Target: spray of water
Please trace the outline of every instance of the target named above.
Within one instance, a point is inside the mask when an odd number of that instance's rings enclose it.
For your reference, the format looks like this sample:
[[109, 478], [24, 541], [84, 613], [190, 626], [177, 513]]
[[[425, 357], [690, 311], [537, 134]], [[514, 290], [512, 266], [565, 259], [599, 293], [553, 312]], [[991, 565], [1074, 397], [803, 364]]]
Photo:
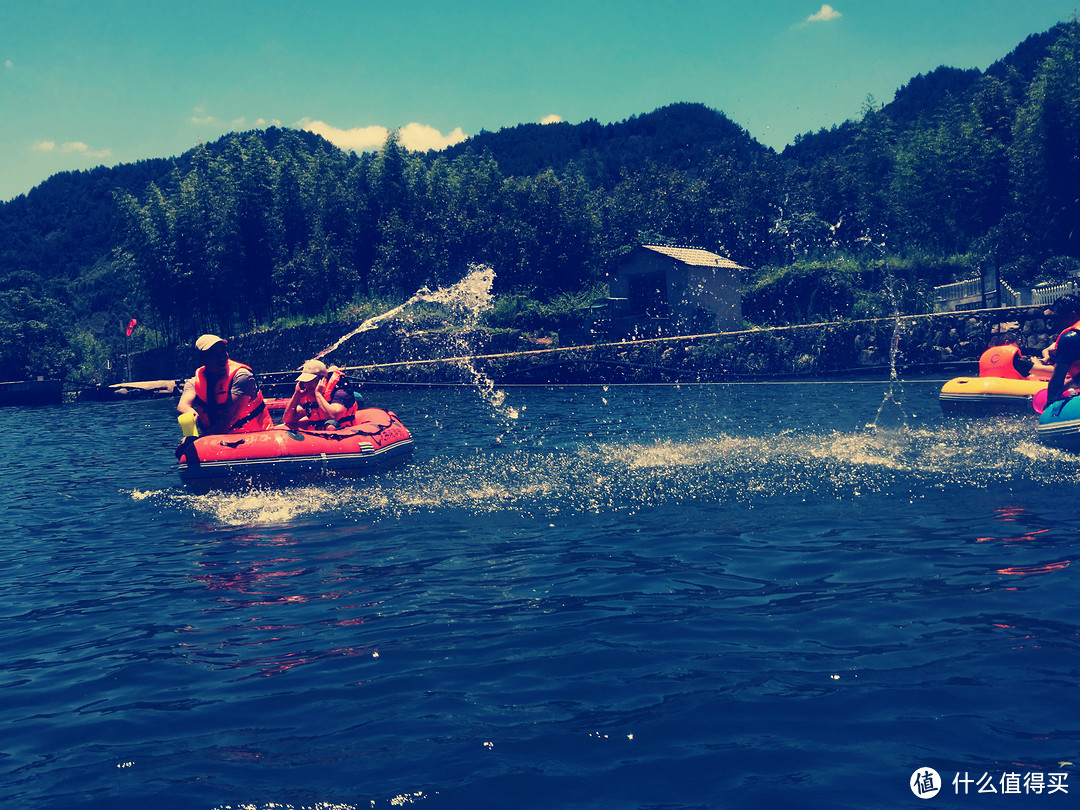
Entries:
[[890, 352], [890, 380], [889, 387], [875, 417], [874, 426], [879, 431], [901, 432], [906, 426], [906, 417], [901, 402], [902, 391], [897, 371], [897, 361], [898, 349], [901, 332], [901, 322], [897, 313], [894, 324]]
[[386, 312], [368, 319], [316, 355], [316, 359], [324, 357], [358, 334], [377, 328], [409, 307], [421, 302], [429, 302], [443, 305], [458, 317], [462, 328], [455, 333], [454, 342], [461, 356], [456, 362], [466, 372], [483, 399], [505, 417], [515, 419], [519, 416], [515, 408], [504, 407], [505, 394], [496, 388], [493, 381], [478, 369], [470, 357], [473, 351], [468, 341], [469, 333], [478, 325], [480, 316], [492, 305], [492, 287], [496, 272], [488, 265], [470, 264], [468, 274], [456, 284], [433, 291], [426, 287], [420, 289], [404, 303]]
[[132, 498], [189, 510], [210, 533], [229, 527], [248, 527], [264, 541], [277, 535], [272, 531], [259, 535], [259, 529], [313, 519], [322, 522], [325, 513], [339, 513], [363, 524], [409, 514], [460, 510], [476, 516], [506, 514], [576, 520], [585, 515], [631, 513], [655, 506], [742, 503], [752, 507], [768, 504], [778, 496], [800, 498], [804, 504], [877, 495], [915, 499], [957, 488], [984, 490], [1022, 480], [1041, 485], [1080, 480], [1080, 465], [1074, 455], [1044, 447], [1030, 439], [1030, 423], [1020, 419], [914, 424], [905, 432], [902, 452], [872, 432], [789, 431], [765, 435], [719, 432], [696, 438], [592, 440], [579, 432], [576, 449], [547, 450], [528, 438], [497, 452], [437, 453], [424, 464], [413, 464], [379, 480], [345, 479], [328, 483], [193, 495], [169, 489], [131, 493]]
[[889, 433], [894, 440], [906, 429], [907, 419], [901, 404], [902, 391], [897, 369], [902, 328], [899, 306], [894, 287], [894, 281], [890, 275], [887, 287], [893, 310], [893, 331], [890, 343], [889, 358], [890, 377], [889, 388], [875, 418], [874, 425], [876, 431]]

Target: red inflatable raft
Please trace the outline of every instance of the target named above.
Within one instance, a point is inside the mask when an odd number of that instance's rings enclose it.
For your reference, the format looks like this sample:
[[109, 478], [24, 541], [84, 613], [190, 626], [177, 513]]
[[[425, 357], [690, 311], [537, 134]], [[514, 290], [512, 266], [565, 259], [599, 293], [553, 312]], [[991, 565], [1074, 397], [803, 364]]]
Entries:
[[292, 429], [279, 425], [269, 430], [245, 433], [209, 435], [185, 438], [176, 449], [181, 481], [190, 489], [202, 492], [212, 489], [273, 480], [307, 480], [324, 477], [361, 475], [384, 468], [407, 457], [413, 450], [412, 436], [393, 413], [374, 408], [358, 410], [353, 425], [335, 430]]

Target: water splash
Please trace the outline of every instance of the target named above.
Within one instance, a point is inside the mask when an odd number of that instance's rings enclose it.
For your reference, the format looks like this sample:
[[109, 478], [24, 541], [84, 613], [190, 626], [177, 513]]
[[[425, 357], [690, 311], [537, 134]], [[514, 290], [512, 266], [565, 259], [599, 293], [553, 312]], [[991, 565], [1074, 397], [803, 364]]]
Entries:
[[907, 417], [901, 401], [902, 390], [898, 395], [899, 384], [895, 388], [891, 385], [877, 411], [873, 424], [875, 431], [880, 432], [902, 432], [907, 426]]
[[481, 314], [491, 306], [491, 289], [494, 279], [494, 271], [490, 266], [469, 264], [470, 272], [459, 282], [447, 288], [433, 291], [426, 287], [422, 287], [404, 303], [384, 313], [367, 319], [355, 329], [341, 337], [334, 343], [315, 355], [315, 359], [320, 359], [337, 349], [344, 343], [359, 334], [376, 328], [386, 321], [394, 317], [410, 306], [423, 301], [443, 304], [466, 315], [474, 325]]
[[901, 326], [900, 313], [896, 312], [893, 316], [892, 337], [889, 348], [889, 389], [878, 407], [877, 416], [874, 417], [874, 430], [879, 433], [883, 432], [892, 434], [894, 438], [903, 432], [907, 427], [907, 418], [901, 400], [904, 392], [900, 382], [900, 375], [896, 373], [896, 358], [900, 353], [900, 342]]
[[[133, 500], [158, 501], [185, 508], [215, 525], [230, 526], [263, 526], [285, 524], [327, 509], [341, 508], [345, 502], [338, 487], [312, 484], [303, 486], [240, 489], [236, 491], [215, 491], [201, 496], [173, 490], [149, 491], [136, 490], [130, 493]], [[350, 492], [350, 501], [356, 501], [356, 492]], [[366, 504], [373, 507], [379, 504]]]
[[488, 265], [470, 264], [468, 274], [456, 284], [433, 291], [424, 286], [404, 303], [384, 313], [370, 318], [316, 355], [315, 360], [324, 357], [358, 334], [377, 328], [409, 307], [423, 301], [443, 305], [460, 319], [460, 328], [454, 334], [453, 343], [461, 356], [455, 362], [468, 374], [470, 381], [482, 398], [495, 410], [511, 420], [519, 417], [517, 409], [505, 406], [505, 393], [497, 389], [493, 381], [475, 366], [472, 356], [474, 349], [469, 343], [469, 333], [479, 325], [480, 316], [491, 307], [495, 270]]
[[505, 393], [497, 389], [493, 380], [477, 368], [471, 356], [475, 348], [469, 344], [469, 332], [479, 325], [479, 317], [492, 306], [491, 290], [494, 280], [494, 270], [489, 266], [472, 264], [468, 275], [459, 283], [443, 290], [433, 292], [425, 291], [422, 300], [441, 304], [448, 307], [462, 318], [462, 329], [455, 332], [452, 340], [461, 356], [456, 362], [468, 375], [472, 384], [481, 396], [494, 410], [511, 419], [517, 419], [519, 414], [516, 408], [505, 407]]
[[875, 431], [887, 433], [892, 441], [898, 441], [907, 425], [907, 418], [901, 403], [902, 392], [898, 372], [899, 349], [902, 332], [902, 322], [894, 288], [894, 282], [891, 277], [887, 286], [893, 309], [893, 331], [890, 343], [889, 356], [889, 366], [890, 372], [889, 387], [879, 408], [873, 424]]
[[238, 529], [256, 534], [260, 542], [272, 542], [278, 527], [304, 523], [341, 525], [343, 530], [405, 515], [459, 513], [496, 519], [502, 514], [541, 518], [628, 514], [653, 507], [730, 502], [757, 507], [780, 495], [811, 503], [883, 495], [916, 499], [932, 492], [991, 491], [1023, 481], [1039, 486], [1080, 485], [1080, 462], [1075, 455], [1047, 448], [1030, 439], [1030, 422], [1020, 417], [921, 425], [915, 420], [895, 446], [876, 432], [861, 429], [789, 431], [759, 437], [715, 430], [703, 436], [656, 440], [580, 437], [552, 450], [553, 441], [537, 442], [523, 430], [496, 451], [473, 446], [466, 452], [449, 448], [389, 475], [192, 496], [172, 489], [130, 493], [131, 498], [189, 512], [203, 531]]
[[406, 302], [384, 313], [366, 320], [358, 327], [340, 338], [335, 342], [315, 355], [314, 359], [320, 359], [337, 349], [345, 342], [359, 334], [377, 328], [385, 321], [392, 318], [410, 305], [422, 299], [421, 293], [417, 293]]
[[474, 321], [491, 306], [492, 300], [491, 290], [496, 273], [490, 266], [478, 264], [469, 264], [470, 271], [460, 282], [444, 289], [433, 291], [422, 289], [417, 295], [423, 300], [443, 304], [461, 312]]

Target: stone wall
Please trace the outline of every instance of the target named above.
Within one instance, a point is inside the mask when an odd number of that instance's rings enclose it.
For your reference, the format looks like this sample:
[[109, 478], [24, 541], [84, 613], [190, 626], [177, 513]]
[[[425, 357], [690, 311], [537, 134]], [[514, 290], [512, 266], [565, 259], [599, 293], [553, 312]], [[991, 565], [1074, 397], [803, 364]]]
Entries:
[[[894, 357], [897, 374], [977, 374], [977, 357], [990, 345], [1016, 341], [1028, 354], [1040, 352], [1056, 337], [1041, 308], [1008, 308], [787, 327], [577, 347], [558, 347], [549, 339], [534, 339], [512, 330], [451, 331], [394, 320], [349, 339], [322, 359], [353, 370], [363, 379], [391, 383], [450, 383], [470, 381], [476, 371], [498, 382], [513, 383], [716, 381], [797, 376], [889, 375]], [[355, 328], [354, 324], [338, 322], [248, 334], [229, 339], [231, 356], [252, 366], [267, 383], [285, 386], [301, 364]], [[134, 379], [180, 379], [190, 375], [197, 361], [193, 349], [150, 351], [131, 358]]]

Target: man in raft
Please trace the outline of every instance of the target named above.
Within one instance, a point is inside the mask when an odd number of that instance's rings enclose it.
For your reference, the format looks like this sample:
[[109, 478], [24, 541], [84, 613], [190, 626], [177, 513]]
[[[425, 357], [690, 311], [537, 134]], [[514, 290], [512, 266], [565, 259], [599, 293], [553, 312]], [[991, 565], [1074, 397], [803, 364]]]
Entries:
[[1080, 392], [1080, 330], [1080, 297], [1073, 295], [1066, 295], [1057, 299], [1054, 303], [1044, 314], [1054, 319], [1054, 331], [1059, 332], [1055, 342], [1048, 350], [1054, 361], [1054, 371], [1047, 388], [1047, 405], [1061, 399], [1073, 396]]
[[305, 427], [334, 429], [351, 424], [354, 415], [358, 409], [356, 398], [341, 369], [335, 366], [328, 367], [320, 361], [312, 359], [304, 364], [298, 377], [294, 391], [286, 407], [283, 417], [284, 424], [291, 428]]
[[1042, 358], [1028, 357], [1023, 354], [1019, 346], [1014, 343], [992, 346], [981, 355], [979, 361], [979, 377], [997, 377], [1009, 379], [1049, 380], [1053, 372], [1053, 366], [1042, 362]]
[[273, 423], [256, 380], [250, 367], [232, 360], [227, 349], [227, 341], [215, 335], [205, 334], [197, 340], [195, 346], [202, 364], [196, 371], [194, 376], [186, 381], [176, 410], [182, 415], [195, 413], [200, 431], [205, 434], [239, 433], [271, 429]]

